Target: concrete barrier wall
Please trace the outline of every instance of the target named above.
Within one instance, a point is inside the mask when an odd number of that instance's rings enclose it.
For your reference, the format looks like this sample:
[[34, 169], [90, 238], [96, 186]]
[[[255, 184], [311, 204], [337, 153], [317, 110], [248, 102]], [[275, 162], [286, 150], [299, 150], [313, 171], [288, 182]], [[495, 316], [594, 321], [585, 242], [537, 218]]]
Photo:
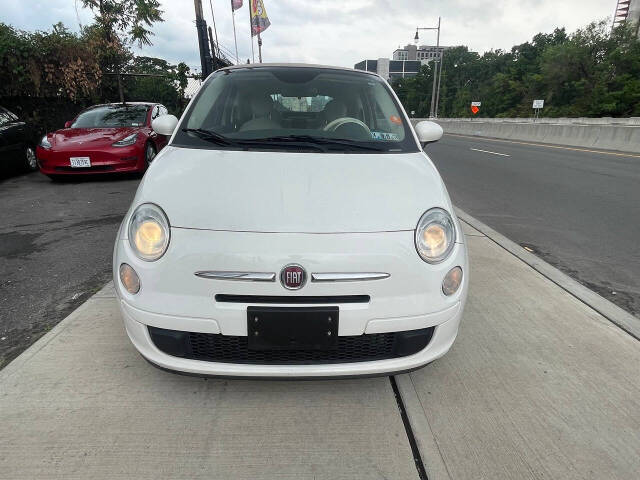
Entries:
[[[605, 119], [538, 119], [535, 123], [528, 119], [438, 119], [437, 123], [441, 125], [446, 133], [450, 133], [493, 138], [538, 142], [561, 145], [614, 150], [625, 152], [640, 153], [640, 119], [636, 118], [624, 119]], [[414, 119], [414, 123], [422, 119]]]

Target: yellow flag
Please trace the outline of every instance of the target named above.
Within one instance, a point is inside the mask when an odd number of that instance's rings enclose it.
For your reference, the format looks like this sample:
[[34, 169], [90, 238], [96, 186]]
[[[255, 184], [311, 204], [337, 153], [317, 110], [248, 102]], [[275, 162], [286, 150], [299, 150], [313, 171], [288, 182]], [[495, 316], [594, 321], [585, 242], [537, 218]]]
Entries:
[[265, 30], [270, 26], [270, 22], [268, 18], [267, 13], [262, 0], [251, 0], [250, 6], [251, 20], [251, 30], [252, 36], [257, 35]]

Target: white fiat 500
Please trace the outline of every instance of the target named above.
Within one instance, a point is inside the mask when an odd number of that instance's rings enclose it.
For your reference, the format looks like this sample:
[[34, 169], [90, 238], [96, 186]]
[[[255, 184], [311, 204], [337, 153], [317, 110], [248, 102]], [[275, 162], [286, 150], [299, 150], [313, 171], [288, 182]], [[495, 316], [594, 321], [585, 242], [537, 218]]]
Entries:
[[253, 377], [331, 377], [386, 374], [418, 368], [446, 354], [456, 338], [466, 298], [469, 271], [464, 237], [441, 177], [421, 147], [442, 137], [442, 128], [431, 122], [417, 123], [415, 130], [387, 82], [373, 73], [322, 66], [261, 64], [224, 68], [208, 78], [179, 121], [169, 114], [153, 120], [154, 131], [172, 138], [148, 169], [116, 239], [113, 268], [116, 289], [127, 333], [135, 347], [148, 361], [161, 368], [202, 375]]

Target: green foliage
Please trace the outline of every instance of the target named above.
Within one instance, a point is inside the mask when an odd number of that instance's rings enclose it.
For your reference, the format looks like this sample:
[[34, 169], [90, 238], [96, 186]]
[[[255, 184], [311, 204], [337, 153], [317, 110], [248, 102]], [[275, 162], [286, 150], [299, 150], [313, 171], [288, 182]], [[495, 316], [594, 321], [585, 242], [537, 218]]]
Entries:
[[34, 124], [36, 131], [41, 132], [59, 128], [82, 109], [93, 104], [119, 101], [118, 72], [152, 74], [139, 77], [123, 75], [122, 80], [125, 100], [130, 101], [138, 100], [164, 103], [172, 113], [180, 114], [185, 104], [184, 94], [190, 69], [183, 63], [172, 65], [161, 59], [146, 57], [135, 57], [118, 36], [113, 36], [110, 41], [106, 40], [104, 27], [96, 23], [84, 28], [77, 34], [69, 31], [61, 24], [55, 24], [50, 32], [23, 32], [0, 22], [0, 104]]
[[[622, 26], [611, 32], [607, 21], [593, 23], [569, 35], [561, 28], [549, 34], [537, 34], [531, 41], [515, 46], [509, 51], [488, 51], [481, 56], [462, 46], [447, 50], [443, 59], [439, 112], [439, 117], [471, 117], [470, 107], [471, 101], [482, 101], [479, 117], [528, 117], [533, 114], [532, 100], [545, 99], [544, 115], [552, 117], [635, 116], [640, 115], [640, 40], [630, 28]], [[415, 77], [394, 81], [393, 86], [407, 111], [415, 110], [417, 116], [425, 117], [429, 114], [433, 76], [432, 67], [427, 66]]]
[[0, 22], [0, 95], [64, 96], [74, 100], [80, 96], [89, 97], [96, 95], [101, 70], [90, 48], [91, 42], [83, 35], [78, 36], [70, 33], [61, 23], [54, 25], [51, 32], [41, 32], [29, 33], [16, 30]]
[[189, 68], [186, 64], [172, 65], [162, 59], [157, 58], [140, 56], [135, 58], [127, 71], [133, 73], [150, 75], [154, 76], [123, 76], [125, 98], [130, 101], [152, 101], [164, 104], [174, 114], [180, 114], [184, 104], [184, 88], [186, 88]]
[[100, 26], [105, 36], [106, 41], [110, 42], [118, 35], [122, 36], [131, 43], [136, 42], [141, 46], [151, 44], [150, 38], [153, 34], [149, 28], [156, 22], [163, 22], [162, 13], [159, 0], [82, 0], [83, 6], [91, 9], [95, 14], [96, 24]]

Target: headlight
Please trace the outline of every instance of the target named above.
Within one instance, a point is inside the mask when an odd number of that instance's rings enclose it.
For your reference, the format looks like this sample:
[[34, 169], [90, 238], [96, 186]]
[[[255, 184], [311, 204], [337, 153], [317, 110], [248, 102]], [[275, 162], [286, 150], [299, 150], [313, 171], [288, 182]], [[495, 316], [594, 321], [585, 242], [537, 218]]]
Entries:
[[143, 260], [148, 261], [154, 261], [160, 258], [165, 252], [168, 246], [170, 238], [170, 228], [168, 220], [161, 208], [154, 204], [147, 203], [139, 206], [134, 212], [130, 219], [128, 231], [129, 242], [136, 255]]
[[420, 219], [416, 228], [415, 235], [415, 245], [418, 253], [422, 259], [426, 262], [434, 264], [444, 261], [448, 256], [453, 248], [456, 238], [455, 225], [452, 218], [448, 212], [440, 208], [434, 208], [424, 213]]
[[131, 135], [130, 135], [112, 144], [113, 147], [123, 147], [132, 145], [136, 143], [138, 134], [136, 133]]
[[41, 140], [39, 146], [41, 146], [43, 148], [47, 149], [51, 148], [51, 145], [48, 139], [46, 134]]

